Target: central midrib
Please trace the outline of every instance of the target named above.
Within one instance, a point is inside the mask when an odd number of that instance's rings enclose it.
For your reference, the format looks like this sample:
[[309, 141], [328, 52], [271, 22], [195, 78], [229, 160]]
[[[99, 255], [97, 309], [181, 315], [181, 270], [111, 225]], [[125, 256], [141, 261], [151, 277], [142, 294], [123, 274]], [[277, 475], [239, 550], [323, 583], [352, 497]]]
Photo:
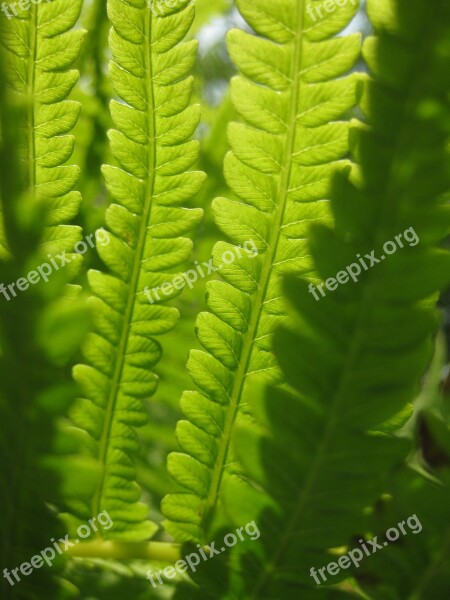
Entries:
[[298, 104], [300, 95], [300, 71], [302, 55], [304, 0], [300, 0], [298, 8], [297, 28], [295, 40], [295, 56], [292, 64], [291, 79], [293, 89], [287, 127], [287, 136], [284, 155], [282, 163], [283, 169], [278, 193], [279, 201], [275, 215], [273, 227], [274, 234], [270, 240], [258, 290], [253, 301], [253, 308], [249, 326], [243, 345], [240, 362], [235, 376], [223, 432], [212, 476], [211, 485], [206, 504], [203, 521], [205, 530], [214, 512], [217, 502], [225, 465], [231, 441], [234, 424], [238, 413], [242, 392], [249, 366], [268, 288], [278, 248], [286, 207], [293, 162], [293, 156], [295, 148]]
[[139, 235], [135, 253], [133, 269], [129, 287], [129, 294], [125, 311], [118, 351], [106, 409], [105, 421], [102, 433], [99, 450], [99, 458], [102, 468], [101, 480], [93, 502], [93, 515], [101, 513], [101, 501], [106, 475], [106, 465], [109, 442], [116, 406], [119, 387], [123, 372], [129, 335], [129, 331], [135, 307], [137, 290], [145, 246], [148, 225], [151, 213], [156, 169], [156, 150], [155, 146], [156, 134], [156, 129], [154, 109], [155, 105], [153, 85], [153, 73], [151, 39], [152, 27], [152, 10], [145, 10], [145, 48], [144, 52], [147, 99], [147, 119], [149, 127], [148, 136], [148, 149], [153, 148], [148, 163], [148, 176], [146, 181], [145, 202]]

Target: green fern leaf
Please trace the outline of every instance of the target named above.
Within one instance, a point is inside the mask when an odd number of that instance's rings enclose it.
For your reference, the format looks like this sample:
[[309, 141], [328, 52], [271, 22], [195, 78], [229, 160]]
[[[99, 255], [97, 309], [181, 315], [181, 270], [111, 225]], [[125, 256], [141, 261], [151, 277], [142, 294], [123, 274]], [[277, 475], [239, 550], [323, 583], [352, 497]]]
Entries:
[[188, 32], [194, 17], [194, 9], [186, 1], [156, 16], [144, 0], [108, 0], [108, 13], [113, 26], [110, 41], [113, 57], [110, 68], [111, 79], [121, 101], [112, 101], [111, 112], [116, 128], [109, 133], [112, 151], [120, 166], [104, 166], [104, 173], [108, 188], [115, 202], [106, 211], [106, 225], [110, 232], [110, 244], [98, 247], [99, 254], [112, 274], [95, 271], [89, 272], [89, 281], [94, 294], [91, 300], [94, 317], [94, 329], [84, 347], [85, 364], [75, 366], [74, 375], [84, 394], [72, 411], [73, 421], [91, 435], [90, 451], [100, 462], [102, 474], [92, 506], [80, 508], [85, 517], [107, 509], [115, 525], [107, 535], [116, 539], [143, 540], [155, 533], [156, 525], [146, 520], [148, 508], [139, 502], [140, 490], [136, 483], [133, 456], [137, 452], [138, 444], [135, 428], [147, 422], [145, 402], [154, 392], [158, 383], [154, 368], [161, 356], [161, 348], [155, 337], [171, 330], [176, 325], [178, 310], [164, 305], [168, 298], [150, 303], [145, 293], [174, 278], [173, 270], [188, 259], [192, 246], [191, 240], [180, 236], [193, 228], [203, 215], [201, 209], [187, 209], [179, 206], [198, 192], [205, 174], [189, 170], [197, 159], [198, 143], [189, 139], [199, 123], [199, 106], [189, 106], [192, 84], [189, 74], [195, 62], [197, 42], [181, 42]]
[[31, 197], [44, 205], [46, 230], [44, 231], [41, 250], [46, 254], [54, 255], [59, 252], [67, 251], [71, 264], [66, 267], [73, 274], [83, 260], [74, 251], [74, 246], [81, 237], [81, 228], [67, 224], [77, 215], [81, 199], [80, 193], [74, 190], [78, 180], [79, 170], [77, 166], [66, 164], [73, 152], [74, 138], [70, 133], [77, 121], [80, 108], [78, 103], [67, 99], [78, 78], [78, 71], [70, 68], [79, 56], [85, 32], [81, 29], [73, 30], [81, 11], [82, 0], [54, 0], [50, 2], [30, 3], [28, 9], [20, 9], [21, 3], [6, 2], [7, 14], [2, 16], [0, 27], [1, 48], [8, 84], [19, 102], [26, 103], [27, 113], [26, 125], [21, 136], [21, 155], [27, 166], [26, 174], [28, 191]]
[[[355, 262], [362, 268], [358, 282], [348, 281], [315, 301], [304, 278], [289, 285], [287, 294], [299, 317], [295, 332], [283, 327], [275, 338], [275, 350], [288, 382], [297, 394], [271, 387], [263, 401], [254, 398], [253, 421], [245, 420], [234, 443], [248, 486], [237, 480], [229, 483], [227, 507], [243, 521], [256, 519], [262, 533], [260, 540], [236, 567], [246, 581], [233, 580], [232, 592], [222, 597], [262, 599], [319, 597], [324, 589], [350, 576], [344, 568], [332, 576], [327, 570], [325, 582], [317, 572], [331, 563], [330, 549], [349, 544], [355, 533], [370, 531], [364, 510], [388, 491], [408, 456], [409, 442], [375, 431], [414, 400], [431, 355], [439, 317], [435, 307], [439, 290], [445, 289], [450, 279], [450, 254], [440, 246], [450, 227], [450, 213], [446, 198], [450, 183], [449, 155], [446, 149], [450, 133], [448, 72], [450, 64], [449, 35], [450, 16], [447, 2], [439, 2], [436, 9], [441, 11], [439, 20], [421, 0], [369, 1], [369, 12], [378, 34], [365, 42], [364, 55], [373, 75], [363, 102], [369, 125], [359, 130], [355, 146], [362, 170], [354, 185], [338, 175], [331, 196], [336, 226], [314, 224], [311, 229], [312, 256], [320, 276], [325, 280]], [[448, 492], [427, 495], [441, 515], [448, 515]], [[377, 598], [426, 598], [429, 589], [419, 585], [420, 594], [408, 596], [400, 585], [399, 597], [382, 588]], [[413, 477], [406, 489], [417, 483], [418, 510], [426, 501], [425, 482]], [[357, 261], [373, 251], [379, 262], [366, 269]], [[448, 431], [437, 436], [445, 440], [438, 459], [448, 462]], [[314, 566], [321, 587], [317, 587], [310, 570]], [[449, 541], [443, 534], [438, 546]], [[401, 58], [392, 62], [393, 53]]]
[[[178, 438], [184, 453], [169, 456], [169, 471], [187, 492], [168, 496], [162, 503], [169, 531], [179, 540], [208, 541], [207, 531], [220, 501], [223, 485], [230, 470], [225, 466], [233, 461], [228, 451], [236, 418], [242, 406], [246, 405], [253, 378], [262, 373], [271, 381], [280, 381], [280, 374], [270, 346], [271, 336], [275, 328], [285, 317], [281, 303], [280, 276], [286, 273], [310, 273], [313, 269], [307, 245], [307, 229], [312, 222], [330, 220], [329, 199], [330, 178], [336, 173], [348, 170], [348, 123], [341, 118], [355, 105], [358, 74], [343, 77], [353, 66], [360, 53], [360, 36], [333, 37], [348, 23], [357, 8], [350, 3], [316, 24], [307, 13], [305, 4], [296, 0], [239, 0], [238, 8], [259, 37], [234, 29], [228, 36], [229, 50], [242, 75], [232, 81], [232, 101], [246, 123], [233, 123], [228, 131], [232, 150], [225, 160], [225, 175], [238, 200], [216, 199], [213, 205], [216, 223], [233, 243], [218, 242], [213, 251], [214, 262], [225, 282], [211, 282], [208, 287], [208, 304], [211, 312], [200, 314], [197, 323], [198, 337], [205, 350], [191, 352], [188, 366], [199, 391], [185, 393], [180, 404], [188, 420], [178, 423]], [[236, 256], [236, 247], [247, 243], [258, 252], [257, 258], [245, 251], [230, 265], [220, 258], [229, 250]]]

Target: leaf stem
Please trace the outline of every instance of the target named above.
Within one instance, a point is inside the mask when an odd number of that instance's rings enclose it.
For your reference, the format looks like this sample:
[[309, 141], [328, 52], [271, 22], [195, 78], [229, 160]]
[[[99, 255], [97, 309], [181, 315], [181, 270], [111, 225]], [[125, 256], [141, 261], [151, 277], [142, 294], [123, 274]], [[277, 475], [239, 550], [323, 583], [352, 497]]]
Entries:
[[181, 545], [172, 543], [158, 542], [134, 542], [114, 541], [99, 539], [74, 545], [68, 549], [69, 556], [76, 558], [92, 558], [122, 560], [151, 560], [161, 562], [174, 563], [181, 559]]

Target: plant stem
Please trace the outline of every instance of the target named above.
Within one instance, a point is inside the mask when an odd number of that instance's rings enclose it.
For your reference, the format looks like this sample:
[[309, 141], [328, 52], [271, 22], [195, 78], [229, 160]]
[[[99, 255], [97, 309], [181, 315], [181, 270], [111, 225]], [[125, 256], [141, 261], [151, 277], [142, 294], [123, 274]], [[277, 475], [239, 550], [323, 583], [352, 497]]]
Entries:
[[174, 563], [181, 558], [181, 545], [177, 544], [160, 542], [135, 542], [109, 541], [98, 539], [93, 541], [76, 544], [69, 548], [68, 552], [71, 557], [82, 558], [94, 558], [124, 560], [137, 559], [152, 560], [160, 562]]

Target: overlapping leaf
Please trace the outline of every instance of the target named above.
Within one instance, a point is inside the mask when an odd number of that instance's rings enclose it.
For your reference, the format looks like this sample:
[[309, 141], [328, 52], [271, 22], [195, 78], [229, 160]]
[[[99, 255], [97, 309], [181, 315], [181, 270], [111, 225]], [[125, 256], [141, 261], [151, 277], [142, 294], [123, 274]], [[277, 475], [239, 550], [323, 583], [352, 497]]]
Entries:
[[83, 396], [71, 412], [75, 423], [89, 433], [89, 452], [100, 461], [102, 476], [91, 506], [80, 506], [80, 514], [93, 515], [107, 509], [115, 524], [107, 536], [140, 541], [152, 535], [157, 527], [147, 519], [148, 507], [139, 502], [140, 490], [135, 481], [134, 455], [138, 444], [135, 428], [148, 421], [144, 401], [152, 395], [157, 385], [157, 378], [153, 370], [161, 355], [160, 343], [154, 337], [167, 332], [175, 326], [178, 310], [164, 305], [169, 296], [150, 296], [151, 302], [146, 294], [174, 277], [173, 270], [189, 258], [192, 245], [190, 240], [181, 236], [194, 227], [201, 217], [202, 210], [181, 207], [199, 190], [204, 174], [190, 170], [197, 158], [198, 144], [190, 139], [199, 121], [199, 106], [189, 106], [192, 84], [190, 73], [196, 57], [196, 41], [181, 43], [192, 23], [195, 9], [186, 0], [172, 8], [164, 7], [156, 16], [144, 0], [108, 0], [108, 14], [113, 26], [110, 41], [113, 57], [110, 68], [110, 75], [120, 101], [112, 101], [111, 112], [116, 128], [109, 133], [112, 151], [120, 166], [104, 166], [106, 182], [114, 201], [106, 212], [106, 225], [110, 232], [110, 243], [97, 248], [111, 274], [91, 270], [89, 280], [94, 294], [91, 300], [95, 326], [84, 348], [85, 364], [75, 366], [75, 376], [83, 391]]
[[[246, 403], [253, 376], [263, 374], [270, 380], [279, 382], [280, 376], [270, 345], [275, 326], [284, 319], [279, 280], [284, 273], [309, 273], [313, 269], [307, 244], [307, 229], [312, 222], [330, 221], [329, 192], [332, 174], [348, 170], [348, 124], [343, 118], [356, 102], [357, 74], [343, 77], [353, 66], [359, 54], [360, 42], [358, 34], [341, 37], [333, 37], [346, 26], [357, 9], [350, 3], [318, 22], [313, 21], [304, 4], [295, 0], [240, 0], [237, 7], [258, 36], [233, 29], [228, 38], [229, 52], [242, 73], [232, 81], [233, 102], [245, 123], [232, 123], [229, 134], [232, 151], [225, 160], [225, 176], [237, 199], [216, 199], [213, 206], [216, 222], [232, 243], [218, 242], [213, 251], [214, 262], [225, 282], [211, 282], [208, 287], [209, 313], [201, 313], [197, 321], [198, 337], [205, 351], [191, 351], [188, 367], [199, 391], [184, 393], [181, 404], [187, 419], [178, 424], [178, 438], [184, 453], [170, 455], [169, 470], [187, 492], [166, 497], [163, 506], [169, 529], [178, 539], [209, 541], [206, 532], [220, 502], [226, 467], [232, 460], [229, 447], [237, 414]], [[247, 247], [239, 257], [237, 246]]]

